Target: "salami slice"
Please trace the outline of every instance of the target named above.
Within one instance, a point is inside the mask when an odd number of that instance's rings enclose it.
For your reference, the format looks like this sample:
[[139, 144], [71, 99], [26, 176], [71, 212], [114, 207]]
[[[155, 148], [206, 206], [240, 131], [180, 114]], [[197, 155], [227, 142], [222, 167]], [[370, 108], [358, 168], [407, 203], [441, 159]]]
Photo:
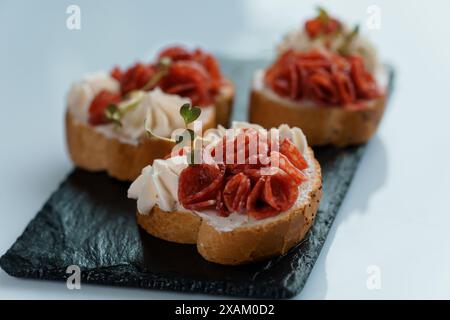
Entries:
[[375, 98], [380, 95], [375, 81], [371, 74], [365, 69], [364, 62], [360, 56], [351, 56], [349, 58], [351, 65], [351, 78], [355, 84], [356, 92], [359, 98], [364, 99], [371, 99]]
[[[275, 215], [292, 207], [298, 196], [298, 186], [307, 179], [301, 171], [307, 167], [307, 163], [301, 153], [289, 139], [284, 139], [280, 145], [279, 151], [270, 151], [271, 148], [267, 141], [267, 134], [261, 134], [256, 130], [241, 130], [237, 137], [225, 137], [218, 144], [218, 149], [210, 150], [204, 149], [204, 153], [213, 154], [216, 150], [230, 151], [229, 158], [234, 161], [238, 158], [237, 154], [246, 157], [245, 163], [205, 164], [190, 166], [183, 170], [180, 176], [178, 194], [180, 202], [186, 209], [201, 210], [214, 206], [221, 216], [228, 216], [233, 212], [243, 212], [246, 208], [247, 214], [257, 219], [261, 219]], [[262, 148], [256, 148], [252, 151], [247, 149], [253, 138]], [[263, 154], [251, 154], [255, 151], [263, 151]]]
[[279, 150], [279, 152], [288, 158], [289, 160], [297, 169], [302, 170], [306, 169], [309, 166], [298, 148], [288, 139], [284, 139], [281, 144]]
[[278, 152], [272, 150], [271, 154], [271, 158], [272, 164], [278, 164], [278, 167], [290, 176], [298, 185], [307, 180], [306, 176], [290, 162], [288, 158], [284, 155]]
[[154, 65], [150, 64], [137, 63], [124, 72], [125, 73], [120, 72], [118, 68], [115, 68], [112, 73], [115, 78], [119, 80], [121, 88], [122, 94], [125, 95], [134, 90], [137, 90], [142, 88], [148, 83], [155, 73], [156, 69]]
[[178, 195], [181, 204], [187, 209], [194, 208], [196, 204], [203, 205], [203, 202], [210, 200], [216, 200], [217, 194], [221, 186], [225, 171], [225, 167], [220, 167], [216, 165], [206, 164], [190, 165], [182, 171], [179, 178]]
[[334, 79], [336, 83], [338, 91], [343, 103], [348, 104], [352, 103], [356, 98], [355, 88], [354, 85], [351, 80], [344, 72], [340, 71], [334, 71], [333, 73]]
[[306, 80], [308, 84], [307, 89], [306, 96], [319, 104], [332, 105], [337, 105], [341, 103], [340, 98], [338, 90], [335, 83], [331, 76], [331, 74], [328, 70], [320, 69], [310, 73]]
[[296, 200], [298, 196], [298, 186], [287, 174], [279, 172], [279, 173], [273, 175], [267, 176], [264, 187], [263, 196], [264, 200], [271, 206], [276, 209], [280, 212], [287, 210], [292, 207]]
[[112, 92], [105, 90], [101, 90], [95, 97], [92, 101], [89, 108], [89, 124], [95, 125], [104, 124], [108, 122], [105, 113], [106, 108], [111, 104], [115, 104], [121, 102], [121, 94]]
[[210, 79], [208, 73], [197, 63], [190, 61], [176, 61], [171, 66], [168, 73], [160, 82], [160, 86], [162, 90], [168, 93], [180, 95], [181, 96], [191, 98], [192, 104], [202, 106], [208, 105], [211, 101], [210, 90]]
[[226, 184], [223, 193], [224, 202], [229, 212], [240, 212], [245, 208], [247, 197], [250, 191], [251, 185], [250, 179], [243, 173], [238, 173], [240, 174], [234, 175]]
[[260, 178], [250, 193], [247, 199], [246, 208], [249, 215], [250, 216], [256, 219], [262, 219], [276, 215], [292, 207], [298, 196], [298, 188], [296, 183], [292, 181], [288, 175], [283, 173], [279, 173], [269, 176], [264, 176]]
[[255, 185], [249, 195], [247, 199], [246, 207], [247, 211], [247, 214], [251, 217], [258, 219], [262, 219], [268, 217], [276, 215], [279, 212], [264, 201], [263, 194], [265, 186], [266, 177], [261, 177]]
[[193, 61], [197, 63], [203, 67], [209, 74], [211, 79], [211, 90], [217, 91], [221, 85], [222, 77], [218, 61], [214, 57], [214, 56], [198, 48], [192, 51], [189, 50], [181, 46], [173, 46], [165, 49], [160, 52], [158, 58], [166, 57], [170, 57], [172, 61]]
[[229, 216], [230, 212], [227, 208], [224, 202], [223, 192], [222, 188], [218, 191], [216, 199], [216, 209], [218, 212], [220, 216], [224, 216], [225, 217]]
[[196, 49], [192, 55], [193, 59], [201, 64], [207, 71], [211, 77], [212, 82], [211, 85], [211, 89], [215, 91], [219, 89], [222, 82], [222, 77], [219, 64], [217, 60], [214, 56], [199, 49]]
[[265, 83], [276, 93], [281, 96], [296, 100], [306, 99], [316, 101], [319, 105], [340, 106], [345, 106], [357, 103], [362, 100], [372, 99], [378, 97], [380, 93], [376, 82], [372, 75], [366, 70], [362, 56], [343, 56], [333, 52], [329, 51], [314, 49], [306, 52], [297, 52], [293, 50], [288, 50], [281, 55], [266, 71], [264, 79]]
[[272, 88], [277, 94], [294, 99], [300, 98], [301, 94], [298, 84], [299, 80], [298, 78], [298, 74], [296, 71], [296, 58], [291, 49], [280, 56], [275, 62], [266, 72], [265, 80]]
[[250, 165], [257, 167], [269, 165], [269, 161], [268, 156], [270, 149], [268, 141], [267, 134], [263, 134], [254, 129], [246, 129], [241, 131], [235, 136], [231, 137], [225, 136], [222, 139], [211, 151], [212, 157], [218, 162], [226, 164], [229, 169], [233, 170], [237, 168], [236, 174], [237, 173], [242, 171], [238, 168], [246, 168]]

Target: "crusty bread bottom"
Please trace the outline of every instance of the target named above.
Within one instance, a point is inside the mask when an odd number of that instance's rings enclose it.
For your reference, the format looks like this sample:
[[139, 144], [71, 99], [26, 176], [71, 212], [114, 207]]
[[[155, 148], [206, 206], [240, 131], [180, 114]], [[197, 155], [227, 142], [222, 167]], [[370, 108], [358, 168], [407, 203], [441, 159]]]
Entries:
[[363, 143], [368, 141], [375, 132], [384, 112], [386, 99], [386, 95], [370, 102], [368, 106], [360, 109], [348, 109], [337, 107], [315, 106], [307, 106], [278, 98], [273, 94], [268, 94], [265, 90], [253, 89], [251, 95], [249, 111], [249, 121], [260, 125], [267, 129], [284, 124], [301, 128], [306, 136], [309, 145], [333, 145], [341, 147]]
[[111, 176], [120, 180], [133, 180], [138, 177], [144, 167], [152, 163], [154, 159], [161, 158], [170, 153], [175, 144], [154, 138], [143, 137], [137, 145], [121, 142], [118, 138], [108, 137], [97, 131], [91, 126], [75, 120], [69, 111], [66, 114], [66, 135], [69, 154], [75, 165], [86, 170], [95, 172], [100, 171], [106, 171]]
[[[322, 184], [320, 164], [314, 159], [314, 165], [315, 171], [311, 179], [311, 188], [305, 202], [286, 213], [281, 214], [278, 218], [253, 225], [238, 227], [230, 231], [222, 231], [217, 229], [206, 220], [192, 212], [186, 211], [164, 212], [156, 205], [151, 212], [147, 214], [136, 213], [137, 223], [151, 235], [169, 241], [180, 243], [197, 244], [198, 251], [206, 260], [220, 264], [229, 265], [238, 265], [262, 260], [285, 253], [301, 241], [311, 226], [317, 212], [322, 193]], [[310, 156], [313, 157], [313, 152], [309, 147]]]
[[235, 88], [233, 84], [229, 79], [225, 79], [216, 100], [214, 104], [216, 108], [216, 124], [221, 125], [227, 128], [229, 127], [234, 99], [235, 93]]

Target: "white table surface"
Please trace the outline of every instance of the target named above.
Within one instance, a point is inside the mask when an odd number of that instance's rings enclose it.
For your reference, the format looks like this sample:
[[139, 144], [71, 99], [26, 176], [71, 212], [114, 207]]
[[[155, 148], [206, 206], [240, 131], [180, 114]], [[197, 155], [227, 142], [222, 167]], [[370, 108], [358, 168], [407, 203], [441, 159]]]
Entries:
[[[325, 5], [333, 12], [353, 22], [363, 21], [363, 30], [377, 45], [384, 60], [394, 64], [397, 71], [395, 92], [377, 134], [370, 143], [306, 286], [297, 299], [325, 298], [450, 298], [450, 209], [449, 131], [450, 55], [448, 16], [450, 1], [378, 1], [326, 1]], [[116, 63], [125, 65], [137, 59], [149, 57], [162, 45], [177, 42], [200, 45], [216, 52], [249, 57], [271, 56], [274, 45], [285, 32], [313, 13], [316, 1], [267, 1], [263, 0], [189, 1], [0, 1], [0, 169], [0, 255], [10, 247], [48, 197], [72, 168], [66, 153], [63, 128], [64, 99], [70, 83], [86, 73], [109, 68]], [[81, 290], [68, 290], [64, 283], [17, 279], [0, 270], [0, 298], [47, 299], [135, 298], [140, 299], [173, 298], [210, 298], [210, 296], [158, 291], [83, 285]], [[81, 30], [71, 31], [66, 28], [66, 8], [71, 3], [81, 7]], [[377, 4], [381, 10], [381, 30], [368, 30], [364, 24], [367, 6]], [[373, 291], [367, 288], [367, 268], [372, 265], [379, 266], [381, 288]]]

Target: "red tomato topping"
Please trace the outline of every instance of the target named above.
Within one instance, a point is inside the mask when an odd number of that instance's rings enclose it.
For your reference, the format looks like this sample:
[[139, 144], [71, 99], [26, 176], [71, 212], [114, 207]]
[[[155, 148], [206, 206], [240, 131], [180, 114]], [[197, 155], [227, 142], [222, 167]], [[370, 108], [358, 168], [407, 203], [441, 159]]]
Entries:
[[[172, 92], [193, 99], [192, 103], [202, 106], [210, 104], [220, 88], [223, 80], [218, 61], [210, 54], [198, 49], [190, 51], [183, 47], [179, 46], [174, 46], [167, 48], [160, 52], [159, 58], [168, 57], [175, 62], [176, 67], [170, 70], [166, 80], [162, 80], [163, 91], [165, 86], [169, 86]], [[180, 73], [188, 73], [190, 72], [194, 74], [187, 81], [185, 77], [180, 77]], [[193, 79], [197, 79], [201, 83], [191, 84]], [[184, 62], [182, 65], [177, 62]], [[197, 78], [201, 75], [201, 79]]]
[[[279, 151], [271, 151], [273, 144], [269, 139], [267, 132], [253, 129], [244, 129], [234, 137], [224, 137], [212, 151], [213, 158], [216, 152], [223, 151], [224, 158], [214, 158], [219, 165], [201, 164], [190, 166], [182, 171], [179, 182], [179, 201], [186, 209], [201, 210], [214, 206], [221, 216], [227, 216], [233, 212], [241, 213], [246, 209], [248, 214], [253, 217], [259, 219], [275, 215], [290, 208], [298, 197], [298, 186], [308, 178], [301, 172], [309, 166], [302, 154], [289, 139], [284, 139], [279, 145]], [[256, 146], [250, 145], [256, 142]]]
[[112, 77], [116, 78], [120, 83], [122, 94], [125, 95], [130, 92], [134, 90], [138, 90], [143, 88], [150, 80], [156, 72], [156, 68], [151, 64], [136, 63], [131, 67], [124, 72], [123, 72], [117, 67], [114, 68], [111, 73]]
[[192, 51], [190, 51], [183, 47], [179, 46], [174, 46], [166, 48], [159, 53], [159, 58], [168, 57], [172, 59], [172, 61], [191, 61], [195, 62], [199, 64], [206, 70], [210, 77], [211, 85], [210, 91], [217, 91], [220, 87], [222, 80], [222, 76], [220, 71], [220, 67], [218, 61], [210, 54], [205, 52], [198, 48]]
[[172, 94], [176, 94], [185, 97], [189, 97], [194, 105], [208, 105], [211, 101], [211, 95], [209, 83], [210, 81], [210, 77], [204, 68], [196, 62], [190, 61], [174, 61], [170, 67], [169, 72], [161, 81], [159, 85], [163, 91]]
[[281, 144], [279, 148], [279, 152], [285, 156], [297, 169], [302, 170], [306, 169], [309, 166], [298, 148], [288, 139], [284, 139]]
[[[215, 97], [219, 90], [223, 80], [218, 61], [210, 54], [198, 49], [190, 51], [180, 46], [172, 46], [161, 51], [158, 56], [158, 60], [163, 57], [168, 57], [172, 60], [168, 71], [162, 71], [159, 67], [157, 62], [147, 64], [138, 62], [127, 69], [123, 70], [116, 66], [110, 72], [111, 76], [120, 83], [121, 95], [124, 96], [134, 90], [150, 90], [158, 86], [165, 92], [190, 98], [193, 105], [207, 106], [213, 103]], [[94, 125], [108, 122], [103, 113], [106, 106], [104, 101], [112, 98], [106, 95], [100, 97], [95, 103], [93, 102], [94, 107], [90, 108], [90, 123]], [[155, 79], [155, 83], [152, 83], [152, 87], [146, 87], [153, 79]], [[166, 73], [161, 75], [161, 71]], [[117, 102], [117, 99], [111, 99]]]
[[378, 89], [375, 81], [370, 73], [366, 71], [362, 58], [359, 56], [351, 56], [348, 58], [351, 64], [351, 78], [355, 86], [356, 94], [363, 99], [370, 99], [378, 95]]
[[109, 105], [119, 103], [121, 100], [121, 96], [119, 93], [115, 93], [105, 90], [101, 90], [95, 97], [91, 103], [89, 109], [89, 123], [93, 125], [105, 124], [109, 121], [106, 117], [105, 112], [106, 109]]
[[223, 191], [223, 196], [224, 202], [229, 212], [238, 212], [242, 211], [245, 207], [247, 198], [250, 191], [251, 185], [250, 179], [245, 174], [241, 172], [231, 177], [226, 184]]
[[380, 94], [378, 87], [375, 80], [365, 68], [362, 58], [358, 56], [341, 56], [334, 53], [315, 50], [305, 53], [289, 50], [284, 53], [267, 69], [264, 80], [267, 85], [276, 93], [281, 96], [294, 100], [308, 99], [322, 105], [344, 106], [351, 105], [356, 105], [362, 101], [377, 98]]
[[198, 210], [199, 207], [208, 207], [215, 204], [217, 194], [221, 186], [224, 175], [225, 169], [216, 165], [202, 164], [198, 164], [196, 165], [189, 166], [181, 172], [179, 180], [178, 197], [182, 205], [187, 209]]
[[294, 204], [298, 196], [298, 185], [290, 179], [290, 177], [286, 174], [281, 172], [273, 175], [261, 177], [255, 185], [247, 199], [246, 208], [249, 215], [257, 219], [262, 219], [276, 215], [291, 208]]
[[305, 21], [305, 29], [311, 39], [315, 38], [322, 35], [329, 35], [338, 32], [341, 28], [341, 23], [337, 19], [330, 17], [323, 11], [323, 13], [315, 18]]

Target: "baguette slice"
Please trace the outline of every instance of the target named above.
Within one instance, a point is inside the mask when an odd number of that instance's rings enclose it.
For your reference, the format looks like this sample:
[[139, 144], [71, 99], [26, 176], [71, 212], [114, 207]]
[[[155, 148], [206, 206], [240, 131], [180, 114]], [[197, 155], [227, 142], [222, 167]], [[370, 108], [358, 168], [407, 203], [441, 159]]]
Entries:
[[235, 93], [235, 89], [234, 85], [230, 80], [225, 78], [223, 84], [220, 89], [219, 93], [216, 100], [214, 104], [216, 108], [216, 124], [221, 125], [226, 128], [229, 128], [234, 99]]
[[[136, 145], [125, 143], [114, 137], [108, 137], [98, 131], [93, 127], [87, 124], [75, 120], [70, 112], [66, 112], [65, 120], [66, 126], [66, 135], [69, 154], [75, 165], [86, 170], [95, 172], [100, 171], [105, 171], [111, 176], [119, 180], [131, 181], [138, 177], [144, 167], [152, 163], [154, 159], [162, 158], [171, 152], [175, 144], [154, 138], [142, 137]], [[206, 121], [203, 125], [203, 130], [216, 127], [216, 121], [222, 121], [222, 123], [228, 123], [228, 118], [231, 112], [234, 95], [234, 86], [230, 81], [226, 81], [218, 95], [215, 104], [215, 115]]]
[[301, 128], [306, 136], [309, 144], [314, 146], [327, 145], [334, 145], [340, 147], [344, 147], [350, 145], [360, 144], [368, 141], [376, 131], [385, 109], [387, 91], [378, 98], [367, 102], [367, 106], [362, 108], [348, 109], [337, 106], [323, 106], [299, 103], [278, 96], [269, 89], [255, 85], [251, 92], [249, 112], [249, 122], [258, 124], [267, 129], [278, 126], [283, 123]]
[[322, 193], [322, 182], [320, 165], [314, 158], [313, 151], [308, 147], [308, 155], [314, 164], [313, 172], [309, 178], [310, 187], [307, 195], [302, 197], [302, 201], [286, 212], [282, 213], [275, 217], [259, 221], [255, 224], [244, 225], [228, 231], [224, 231], [215, 227], [209, 220], [191, 211], [185, 211], [165, 212], [156, 206], [147, 214], [142, 214], [138, 212], [136, 216], [138, 224], [149, 233], [154, 236], [168, 241], [187, 244], [196, 244], [198, 252], [207, 260], [216, 263], [226, 265], [236, 265], [254, 262], [262, 260], [285, 253], [301, 241], [313, 223], [318, 208]]

